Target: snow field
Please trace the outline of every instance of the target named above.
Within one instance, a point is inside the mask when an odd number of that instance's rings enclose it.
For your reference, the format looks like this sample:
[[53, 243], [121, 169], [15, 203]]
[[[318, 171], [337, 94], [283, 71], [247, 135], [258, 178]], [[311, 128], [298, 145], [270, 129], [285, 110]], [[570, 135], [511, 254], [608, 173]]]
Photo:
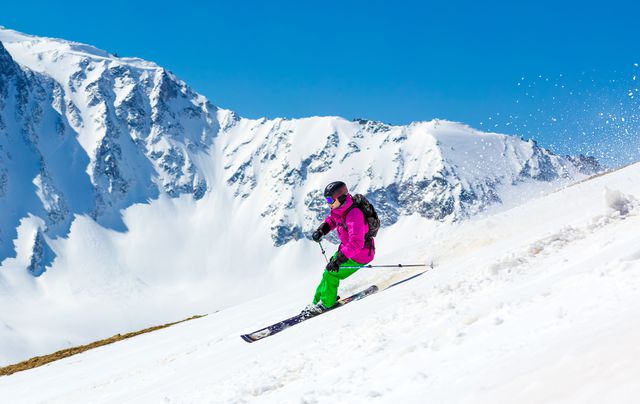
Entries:
[[[337, 402], [480, 403], [634, 403], [640, 393], [640, 344], [640, 325], [635, 320], [640, 314], [640, 205], [640, 165], [635, 165], [549, 195], [513, 209], [455, 225], [435, 224], [413, 217], [405, 218], [381, 235], [379, 262], [434, 260], [437, 268], [426, 275], [249, 345], [238, 336], [297, 312], [313, 291], [317, 279], [308, 278], [289, 290], [240, 304], [203, 318], [85, 353], [36, 369], [0, 379], [0, 391], [13, 402], [180, 403], [333, 403]], [[366, 269], [345, 281], [341, 291], [354, 291], [385, 277], [382, 270]]]

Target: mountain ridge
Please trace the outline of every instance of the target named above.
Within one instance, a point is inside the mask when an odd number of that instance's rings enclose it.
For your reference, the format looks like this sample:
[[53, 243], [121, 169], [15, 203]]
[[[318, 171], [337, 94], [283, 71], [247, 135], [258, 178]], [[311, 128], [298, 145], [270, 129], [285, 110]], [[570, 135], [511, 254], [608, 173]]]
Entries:
[[[356, 189], [370, 197], [380, 208], [384, 226], [393, 225], [401, 215], [416, 213], [438, 221], [450, 217], [456, 220], [470, 216], [501, 200], [496, 186], [521, 182], [530, 179], [549, 182], [559, 178], [574, 178], [599, 170], [598, 162], [556, 156], [534, 144], [503, 135], [480, 132], [468, 126], [443, 120], [419, 121], [404, 125], [390, 125], [360, 118], [349, 121], [340, 117], [312, 117], [296, 119], [245, 119], [215, 106], [164, 68], [137, 58], [120, 58], [91, 46], [69, 41], [26, 35], [3, 28], [0, 38], [8, 47], [3, 60], [10, 54], [23, 71], [35, 71], [51, 90], [39, 101], [57, 111], [56, 128], [64, 128], [82, 146], [89, 160], [86, 169], [91, 189], [82, 209], [69, 209], [70, 202], [60, 193], [55, 191], [57, 178], [43, 173], [58, 207], [40, 197], [48, 213], [41, 231], [51, 238], [64, 236], [69, 226], [53, 231], [53, 217], [87, 213], [101, 225], [125, 232], [119, 211], [133, 204], [156, 198], [163, 192], [174, 198], [187, 193], [198, 199], [214, 188], [230, 187], [235, 197], [247, 198], [258, 185], [258, 173], [265, 170], [272, 174], [267, 183], [283, 190], [274, 202], [260, 208], [260, 215], [269, 220], [274, 246], [303, 238], [311, 228], [311, 222], [320, 218], [324, 208], [317, 190], [294, 196], [294, 187], [301, 187], [310, 176], [323, 176], [331, 167], [367, 155], [369, 160], [363, 176], [346, 173]], [[225, 184], [212, 184], [205, 179], [203, 167], [194, 163], [197, 154], [209, 154], [217, 137], [223, 143]], [[235, 145], [234, 138], [245, 138], [244, 130], [260, 134]], [[2, 230], [11, 237], [16, 219]], [[248, 147], [254, 151], [250, 157], [237, 150]], [[7, 239], [3, 239], [3, 257], [8, 257]], [[42, 272], [51, 261], [45, 260], [37, 272]], [[409, 148], [421, 149], [422, 154], [408, 152]], [[374, 144], [382, 152], [370, 153]], [[487, 150], [492, 147], [500, 149], [502, 154]], [[510, 159], [513, 164], [505, 165], [501, 160]], [[41, 132], [51, 132], [51, 128], [42, 127]], [[313, 213], [304, 215], [303, 206]], [[486, 169], [494, 163], [500, 168]]]

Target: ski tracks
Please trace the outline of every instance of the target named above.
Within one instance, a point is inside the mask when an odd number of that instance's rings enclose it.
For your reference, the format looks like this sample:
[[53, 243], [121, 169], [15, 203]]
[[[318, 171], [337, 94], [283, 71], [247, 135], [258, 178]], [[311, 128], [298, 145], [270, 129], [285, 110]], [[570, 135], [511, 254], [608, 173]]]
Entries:
[[[637, 219], [640, 209], [640, 205], [633, 196], [627, 196], [618, 191], [613, 191], [605, 189], [605, 200], [609, 209], [607, 213], [593, 217], [587, 224], [580, 226], [567, 225], [555, 232], [532, 243], [519, 251], [508, 254], [501, 259], [489, 265], [488, 270], [491, 275], [498, 275], [520, 270], [526, 267], [530, 268], [536, 264], [539, 259], [553, 255], [572, 244], [604, 229], [617, 224], [629, 218]], [[640, 256], [640, 250], [630, 256]]]

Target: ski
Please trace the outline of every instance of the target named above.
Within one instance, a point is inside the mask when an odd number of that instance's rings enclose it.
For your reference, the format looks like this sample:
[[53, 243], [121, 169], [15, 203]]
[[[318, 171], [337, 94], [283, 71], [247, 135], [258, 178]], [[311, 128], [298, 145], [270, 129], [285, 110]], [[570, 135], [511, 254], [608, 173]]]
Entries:
[[297, 315], [259, 330], [246, 334], [241, 335], [242, 339], [250, 343], [278, 333], [292, 326], [304, 321], [318, 316], [354, 301], [359, 300], [378, 291], [378, 286], [373, 285], [365, 289], [346, 298], [340, 299], [334, 306], [319, 313], [314, 314], [308, 313], [305, 314], [301, 313]]
[[413, 279], [427, 272], [427, 270], [425, 270], [406, 278], [391, 284], [390, 285], [385, 287], [384, 290], [385, 290], [403, 283]]
[[253, 332], [248, 334], [241, 335], [241, 338], [247, 342], [251, 343], [275, 334], [311, 318], [313, 318], [347, 304], [373, 294], [381, 290], [385, 290], [403, 283], [415, 278], [427, 272], [427, 269], [406, 278], [396, 281], [397, 277], [393, 277], [385, 283], [378, 285], [373, 285], [344, 299], [340, 299], [334, 306], [319, 313], [314, 314], [308, 313], [302, 313], [282, 321]]

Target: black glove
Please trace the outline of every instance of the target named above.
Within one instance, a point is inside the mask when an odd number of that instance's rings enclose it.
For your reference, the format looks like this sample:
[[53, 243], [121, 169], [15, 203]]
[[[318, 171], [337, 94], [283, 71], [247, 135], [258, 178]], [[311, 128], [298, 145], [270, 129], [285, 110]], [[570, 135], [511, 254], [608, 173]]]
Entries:
[[320, 231], [319, 229], [314, 232], [313, 232], [311, 237], [313, 241], [318, 242], [320, 242], [321, 239], [324, 235], [321, 230]]
[[321, 240], [324, 235], [328, 234], [330, 230], [330, 226], [326, 223], [323, 223], [312, 235], [311, 237], [313, 241], [318, 242]]
[[338, 251], [338, 252], [329, 262], [326, 267], [326, 270], [330, 272], [338, 272], [341, 264], [345, 263], [349, 259], [340, 251]]

